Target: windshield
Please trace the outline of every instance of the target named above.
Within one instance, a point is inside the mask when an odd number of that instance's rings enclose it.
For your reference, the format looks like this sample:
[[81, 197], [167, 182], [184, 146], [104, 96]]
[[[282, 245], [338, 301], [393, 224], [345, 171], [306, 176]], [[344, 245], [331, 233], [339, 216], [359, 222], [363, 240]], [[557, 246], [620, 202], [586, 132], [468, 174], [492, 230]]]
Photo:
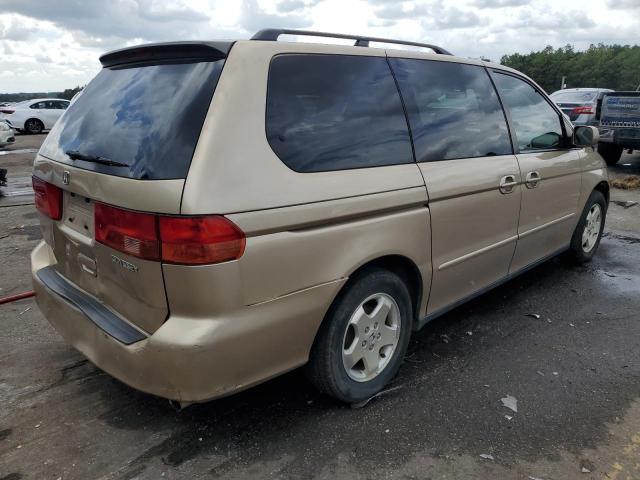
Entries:
[[558, 91], [560, 92], [555, 92], [550, 96], [553, 101], [557, 103], [590, 103], [594, 102], [598, 94], [598, 91]]
[[[81, 168], [107, 174], [138, 179], [177, 179], [186, 177], [194, 151], [224, 60], [209, 62], [177, 63], [145, 66], [104, 68], [88, 85], [57, 123], [40, 150], [43, 156]], [[98, 162], [86, 160], [97, 157], [106, 161]], [[75, 152], [73, 161], [66, 152]]]

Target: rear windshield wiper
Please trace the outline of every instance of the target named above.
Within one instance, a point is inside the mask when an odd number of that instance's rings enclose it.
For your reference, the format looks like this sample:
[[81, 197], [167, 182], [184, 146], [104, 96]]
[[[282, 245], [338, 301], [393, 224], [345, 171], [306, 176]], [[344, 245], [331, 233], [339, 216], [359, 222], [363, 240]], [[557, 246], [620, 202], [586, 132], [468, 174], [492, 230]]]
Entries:
[[127, 164], [111, 160], [103, 157], [83, 154], [81, 152], [74, 150], [70, 150], [64, 153], [73, 160], [80, 160], [88, 162], [96, 163], [108, 166], [125, 167], [129, 167], [129, 165]]

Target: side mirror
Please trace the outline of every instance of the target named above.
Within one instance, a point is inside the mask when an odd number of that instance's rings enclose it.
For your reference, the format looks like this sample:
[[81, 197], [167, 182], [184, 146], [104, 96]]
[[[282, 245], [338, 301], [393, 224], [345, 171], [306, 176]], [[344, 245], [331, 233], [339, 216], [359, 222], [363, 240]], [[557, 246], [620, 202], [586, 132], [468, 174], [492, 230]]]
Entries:
[[596, 127], [588, 126], [575, 126], [574, 133], [574, 144], [577, 146], [593, 146], [597, 144], [599, 140], [599, 131]]

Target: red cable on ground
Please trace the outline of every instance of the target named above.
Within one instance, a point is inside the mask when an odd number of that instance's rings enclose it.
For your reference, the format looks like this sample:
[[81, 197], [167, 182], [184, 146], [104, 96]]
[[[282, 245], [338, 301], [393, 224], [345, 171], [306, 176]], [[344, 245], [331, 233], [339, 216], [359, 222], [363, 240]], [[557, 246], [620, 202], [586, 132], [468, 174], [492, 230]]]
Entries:
[[35, 292], [33, 291], [26, 291], [28, 292], [23, 292], [21, 293], [0, 298], [0, 305], [27, 298], [35, 296]]

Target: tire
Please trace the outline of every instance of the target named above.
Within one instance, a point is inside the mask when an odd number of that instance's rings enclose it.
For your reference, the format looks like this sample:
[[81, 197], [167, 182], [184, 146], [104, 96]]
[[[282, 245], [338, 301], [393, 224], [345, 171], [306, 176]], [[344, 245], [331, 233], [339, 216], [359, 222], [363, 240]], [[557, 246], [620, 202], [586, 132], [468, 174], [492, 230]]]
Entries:
[[413, 310], [410, 294], [403, 280], [393, 273], [383, 269], [373, 268], [365, 270], [350, 280], [331, 306], [315, 339], [306, 369], [307, 376], [318, 390], [343, 402], [352, 403], [361, 401], [371, 397], [383, 389], [385, 385], [395, 377], [406, 352], [412, 330]]
[[30, 118], [32, 119], [28, 119], [25, 123], [25, 127], [24, 131], [25, 131], [30, 134], [40, 134], [44, 130], [44, 126], [42, 122], [38, 119], [34, 118]]
[[622, 146], [609, 143], [598, 143], [598, 151], [608, 165], [613, 165], [617, 163], [620, 159], [623, 151], [624, 150]]
[[[582, 264], [590, 261], [593, 257], [598, 248], [602, 235], [605, 223], [607, 208], [606, 199], [602, 193], [598, 191], [593, 191], [587, 201], [584, 209], [572, 237], [570, 248], [570, 255], [573, 261], [578, 264]], [[593, 212], [599, 212], [600, 218], [599, 224], [593, 223]], [[589, 238], [589, 241], [584, 240]], [[590, 230], [591, 234], [587, 231]]]

